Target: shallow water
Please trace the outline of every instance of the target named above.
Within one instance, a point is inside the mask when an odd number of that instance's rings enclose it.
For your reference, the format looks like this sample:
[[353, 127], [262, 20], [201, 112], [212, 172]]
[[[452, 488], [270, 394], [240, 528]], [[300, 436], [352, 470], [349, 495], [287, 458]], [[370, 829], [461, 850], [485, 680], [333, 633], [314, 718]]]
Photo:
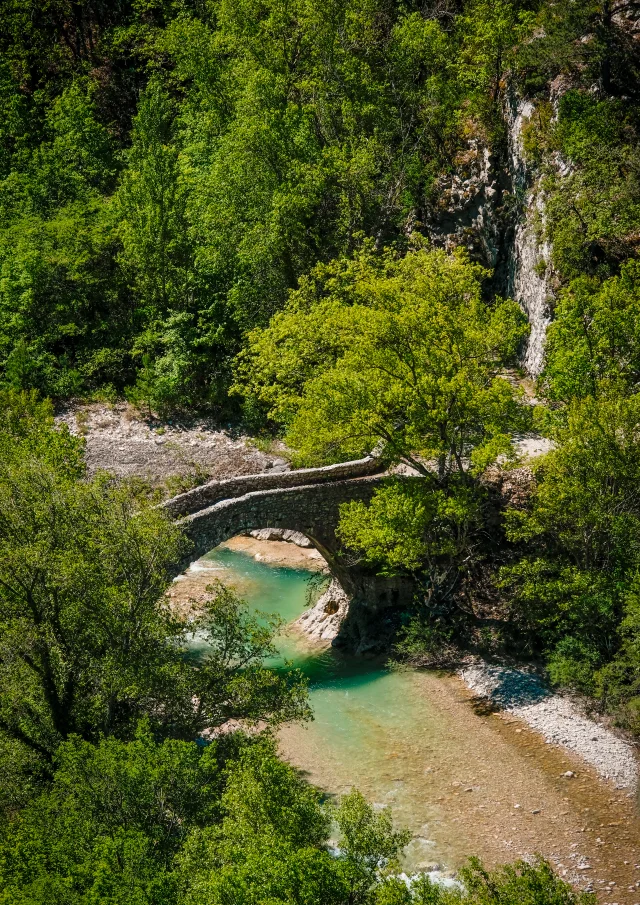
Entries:
[[[592, 883], [602, 902], [640, 904], [635, 882], [640, 882], [640, 826], [632, 797], [602, 782], [569, 752], [545, 744], [543, 739], [514, 718], [487, 712], [456, 677], [425, 672], [389, 670], [381, 663], [312, 647], [295, 634], [285, 632], [278, 641], [280, 655], [304, 670], [310, 681], [310, 698], [315, 718], [309, 725], [284, 728], [279, 736], [284, 756], [328, 793], [338, 795], [356, 786], [376, 805], [391, 805], [395, 823], [411, 828], [415, 838], [406, 851], [406, 868], [455, 869], [471, 854], [478, 854], [491, 865], [538, 852], [551, 859], [568, 880]], [[204, 574], [232, 584], [258, 611], [278, 613], [289, 623], [307, 607], [308, 571], [269, 566], [241, 553], [219, 547], [198, 564]], [[562, 774], [571, 769], [578, 776], [568, 781]]]

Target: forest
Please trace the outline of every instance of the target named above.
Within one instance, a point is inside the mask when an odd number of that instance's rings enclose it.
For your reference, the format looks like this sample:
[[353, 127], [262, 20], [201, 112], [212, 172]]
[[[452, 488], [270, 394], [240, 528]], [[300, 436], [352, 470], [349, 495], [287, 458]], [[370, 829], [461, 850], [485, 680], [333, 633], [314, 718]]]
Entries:
[[[285, 723], [313, 719], [304, 674], [268, 668], [280, 622], [258, 620], [235, 592], [217, 585], [195, 620], [210, 652], [198, 661], [187, 650], [194, 624], [170, 609], [164, 596], [187, 542], [145, 483], [88, 475], [83, 441], [53, 419], [68, 401], [128, 404], [164, 418], [212, 417], [265, 441], [281, 440], [298, 466], [333, 464], [376, 452], [394, 472], [368, 503], [344, 504], [338, 531], [348, 555], [380, 576], [408, 576], [417, 588], [411, 609], [399, 615], [389, 657], [420, 667], [448, 667], [467, 651], [533, 664], [552, 686], [571, 692], [637, 743], [640, 727], [640, 9], [628, 0], [0, 0], [0, 905], [139, 905], [580, 905], [596, 898], [575, 891], [543, 860], [490, 870], [473, 857], [450, 889], [419, 876], [409, 885], [399, 875], [400, 855], [410, 836], [356, 791], [331, 801], [279, 757], [275, 731]], [[527, 276], [546, 285], [544, 356], [533, 373], [523, 366], [536, 326], [517, 294], [513, 268], [524, 221], [539, 252]], [[517, 441], [532, 436], [547, 440], [546, 454], [523, 466]], [[219, 731], [236, 720], [248, 731]]]

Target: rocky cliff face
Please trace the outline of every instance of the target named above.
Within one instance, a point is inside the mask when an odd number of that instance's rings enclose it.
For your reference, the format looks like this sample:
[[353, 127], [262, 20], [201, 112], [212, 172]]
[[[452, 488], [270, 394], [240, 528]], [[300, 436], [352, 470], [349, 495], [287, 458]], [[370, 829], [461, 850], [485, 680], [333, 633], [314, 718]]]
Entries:
[[537, 377], [543, 369], [546, 332], [552, 316], [551, 306], [553, 295], [550, 284], [551, 270], [551, 250], [548, 244], [540, 239], [539, 234], [544, 223], [544, 197], [540, 178], [532, 179], [527, 167], [523, 150], [523, 127], [535, 110], [531, 101], [518, 101], [512, 98], [507, 105], [505, 113], [508, 127], [509, 164], [513, 195], [516, 203], [516, 221], [508, 257], [507, 281], [506, 294], [515, 299], [526, 314], [532, 329], [522, 357], [522, 365], [529, 375]]
[[539, 236], [544, 220], [544, 198], [540, 179], [533, 176], [526, 164], [523, 148], [523, 128], [534, 109], [532, 103], [511, 97], [504, 107], [508, 136], [506, 159], [495, 157], [476, 140], [470, 140], [466, 151], [458, 157], [455, 175], [442, 179], [438, 187], [438, 201], [426, 226], [427, 234], [434, 245], [450, 250], [455, 247], [464, 247], [473, 259], [494, 271], [494, 289], [499, 294], [514, 298], [526, 314], [531, 326], [530, 336], [522, 355], [522, 365], [529, 375], [536, 377], [543, 368], [546, 330], [551, 320], [553, 295], [551, 284], [550, 248]]
[[487, 148], [483, 147], [477, 139], [471, 139], [465, 152], [458, 155], [457, 168], [453, 175], [441, 178], [437, 187], [438, 202], [432, 211], [426, 227], [428, 235], [433, 244], [449, 251], [457, 247], [465, 248], [471, 258], [492, 269], [499, 267], [502, 242], [503, 223], [499, 212], [507, 183], [501, 170]]

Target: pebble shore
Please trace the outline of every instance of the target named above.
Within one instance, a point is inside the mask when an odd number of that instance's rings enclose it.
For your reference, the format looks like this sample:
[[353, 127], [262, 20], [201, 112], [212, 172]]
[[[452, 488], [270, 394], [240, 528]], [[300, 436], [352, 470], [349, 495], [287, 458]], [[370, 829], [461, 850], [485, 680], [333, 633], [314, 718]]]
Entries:
[[595, 768], [602, 777], [614, 783], [617, 788], [635, 792], [638, 787], [638, 764], [633, 747], [606, 727], [584, 715], [573, 701], [549, 690], [537, 676], [523, 670], [489, 664], [479, 660], [459, 670], [459, 675], [470, 689], [500, 708], [523, 720], [528, 726], [542, 735], [548, 743], [569, 749]]

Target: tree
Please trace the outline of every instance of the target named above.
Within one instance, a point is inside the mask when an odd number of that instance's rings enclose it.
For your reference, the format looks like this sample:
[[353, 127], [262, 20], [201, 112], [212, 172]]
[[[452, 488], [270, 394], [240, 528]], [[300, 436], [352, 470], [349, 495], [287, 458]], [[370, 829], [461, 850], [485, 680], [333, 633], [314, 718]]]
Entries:
[[453, 479], [444, 490], [430, 478], [410, 481], [390, 480], [384, 488], [376, 492], [369, 507], [359, 501], [341, 505], [338, 532], [341, 539], [350, 549], [361, 552], [367, 562], [391, 574], [398, 569], [429, 576], [434, 589], [451, 582], [454, 587], [456, 582], [450, 571], [456, 571], [457, 557], [468, 552], [470, 536], [480, 520], [480, 494], [471, 486], [461, 486]]
[[140, 302], [152, 317], [164, 315], [179, 303], [181, 295], [188, 291], [187, 287], [190, 259], [186, 242], [184, 214], [185, 192], [179, 178], [178, 149], [173, 139], [175, 111], [170, 98], [160, 82], [153, 79], [142, 96], [133, 130], [133, 140], [125, 173], [118, 194], [118, 205], [121, 218], [121, 232], [124, 248], [122, 263], [131, 276], [140, 298]]
[[576, 684], [592, 692], [594, 671], [614, 656], [620, 644], [619, 627], [622, 616], [623, 603], [640, 562], [640, 511], [637, 487], [640, 479], [640, 450], [637, 441], [640, 418], [640, 396], [625, 398], [576, 400], [567, 408], [566, 423], [560, 422], [554, 433], [559, 446], [535, 465], [536, 484], [528, 507], [508, 512], [507, 532], [510, 540], [526, 544], [526, 551], [516, 565], [503, 568], [501, 576], [512, 602], [512, 614], [524, 648], [533, 653], [544, 652], [551, 657], [552, 675], [564, 684]]
[[527, 423], [527, 411], [503, 371], [526, 332], [522, 314], [513, 302], [499, 301], [491, 308], [481, 300], [482, 270], [460, 257], [420, 248], [403, 258], [369, 252], [321, 268], [292, 296], [286, 311], [275, 316], [268, 328], [250, 334], [248, 351], [241, 360], [239, 385], [267, 406], [269, 417], [286, 425], [285, 437], [301, 463], [338, 461], [362, 455], [377, 447], [388, 462], [410, 464], [422, 477], [422, 481], [397, 480], [376, 491], [370, 505], [355, 503], [341, 507], [338, 534], [352, 553], [381, 573], [412, 572], [424, 586], [426, 610], [443, 606], [450, 612], [461, 581], [477, 559], [478, 533], [483, 521], [483, 490], [472, 478], [500, 456], [513, 455], [511, 432]]
[[476, 98], [483, 106], [496, 105], [501, 92], [501, 87], [505, 74], [516, 59], [516, 46], [521, 38], [530, 32], [533, 19], [532, 14], [518, 9], [521, 4], [503, 0], [492, 3], [481, 0], [474, 0], [467, 4], [462, 19], [463, 48], [462, 63], [464, 74], [476, 90]]
[[355, 790], [343, 797], [335, 813], [335, 819], [340, 831], [340, 850], [339, 869], [348, 887], [347, 902], [351, 905], [368, 902], [380, 879], [398, 870], [400, 854], [412, 837], [408, 831], [394, 831], [390, 810], [385, 809], [377, 813], [359, 792]]
[[34, 388], [54, 396], [68, 396], [104, 381], [120, 382], [125, 363], [120, 344], [130, 328], [123, 290], [114, 260], [118, 247], [110, 209], [101, 194], [113, 188], [116, 168], [111, 134], [98, 120], [91, 86], [79, 78], [58, 97], [46, 116], [46, 139], [24, 159], [22, 168], [8, 175], [0, 195], [0, 361], [10, 383], [19, 387]]
[[303, 781], [292, 768], [276, 757], [274, 744], [265, 739], [260, 744], [246, 748], [237, 762], [229, 765], [227, 785], [221, 801], [223, 818], [220, 826], [193, 831], [185, 847], [181, 862], [185, 905], [205, 901], [213, 903], [232, 902], [242, 905], [324, 902], [328, 905], [341, 905], [345, 900], [345, 887], [336, 870], [335, 862], [324, 846], [329, 827], [329, 814], [321, 803], [319, 793]]
[[[322, 804], [318, 791], [306, 784], [291, 767], [277, 759], [273, 743], [263, 739], [259, 744], [247, 747], [236, 763], [229, 765], [227, 785], [221, 800], [223, 819], [220, 826], [193, 831], [185, 847], [181, 868], [186, 889], [185, 903], [206, 902], [216, 903], [233, 902], [239, 905], [279, 904], [304, 905], [321, 902], [331, 905], [357, 905], [370, 902], [382, 874], [390, 873], [397, 865], [398, 854], [410, 839], [410, 833], [394, 831], [388, 810], [378, 813], [355, 791], [343, 797], [335, 809]], [[340, 830], [339, 851], [334, 857], [327, 849], [327, 839], [332, 817]]]
[[609, 712], [613, 714], [616, 722], [636, 735], [640, 735], [640, 609], [639, 578], [637, 572], [631, 579], [624, 601], [624, 617], [619, 625], [620, 647], [614, 658], [595, 673], [590, 683], [595, 686], [596, 695]]
[[56, 753], [53, 782], [4, 825], [0, 845], [0, 883], [6, 903], [90, 902], [129, 903], [176, 903], [178, 884], [173, 870], [174, 861], [191, 829], [217, 821], [224, 759], [215, 744], [203, 748], [192, 742], [169, 740], [157, 743], [147, 727], [141, 725], [133, 741], [103, 740], [96, 746], [75, 737], [63, 743]]
[[287, 310], [275, 317], [268, 328], [250, 334], [248, 350], [241, 363], [239, 387], [267, 405], [270, 418], [285, 424], [287, 441], [302, 462], [331, 462], [364, 454], [382, 443], [388, 460], [407, 462], [424, 475], [432, 474], [434, 462], [441, 480], [451, 473], [466, 474], [470, 465], [480, 469], [511, 449], [510, 431], [526, 422], [515, 392], [501, 373], [526, 333], [523, 316], [514, 302], [499, 301], [491, 308], [481, 300], [481, 269], [458, 256], [448, 257], [442, 252], [420, 249], [399, 260], [388, 253], [378, 257], [370, 252], [320, 268], [291, 298]]
[[475, 905], [498, 905], [502, 903], [520, 903], [528, 905], [542, 905], [551, 902], [561, 905], [595, 905], [596, 893], [574, 891], [571, 886], [556, 876], [550, 864], [542, 859], [538, 859], [533, 863], [518, 861], [492, 871], [487, 870], [477, 858], [473, 858], [460, 872], [460, 879], [464, 887], [463, 902]]
[[587, 276], [575, 279], [560, 296], [555, 312], [555, 318], [548, 331], [545, 368], [542, 380], [551, 398], [566, 402], [570, 399], [636, 392], [640, 381], [640, 361], [637, 354], [640, 317], [640, 270], [636, 262], [630, 261], [623, 265], [620, 275], [601, 282]]
[[[0, 449], [9, 450], [0, 465], [0, 728], [6, 737], [35, 753], [50, 766], [59, 743], [74, 734], [91, 741], [103, 736], [130, 737], [140, 718], [146, 715], [159, 735], [190, 738], [231, 718], [271, 722], [307, 716], [305, 683], [297, 671], [279, 675], [263, 667], [264, 658], [273, 654], [272, 637], [278, 621], [264, 625], [248, 613], [246, 605], [225, 588], [217, 588], [193, 625], [172, 613], [164, 597], [174, 566], [186, 549], [184, 537], [159, 509], [132, 487], [115, 485], [104, 476], [83, 481], [78, 443], [52, 425], [49, 410], [31, 398], [9, 394], [5, 399], [5, 416], [0, 427]], [[209, 651], [199, 662], [187, 656], [187, 634], [199, 630]]]
[[284, 624], [278, 616], [252, 615], [247, 604], [232, 591], [219, 583], [207, 587], [210, 597], [201, 606], [190, 626], [183, 626], [183, 631], [195, 632], [203, 641], [203, 651], [190, 674], [189, 693], [196, 696], [197, 704], [194, 727], [206, 728], [219, 726], [230, 720], [243, 720], [247, 725], [274, 727], [287, 721], [309, 719], [311, 714], [307, 698], [307, 682], [299, 669], [273, 670], [264, 666], [264, 661], [276, 657], [275, 636]]
[[179, 635], [179, 626], [159, 601], [170, 577], [168, 566], [177, 559], [181, 545], [179, 533], [161, 514], [124, 489], [112, 487], [103, 479], [80, 483], [60, 476], [54, 469], [29, 456], [17, 465], [3, 465], [0, 475], [0, 594], [3, 615], [1, 641], [2, 694], [0, 700], [1, 728], [50, 760], [59, 741], [74, 733], [90, 738], [101, 732], [117, 732], [138, 716], [144, 699], [160, 701], [166, 698], [168, 685], [175, 681], [178, 664], [168, 638]]
[[412, 616], [400, 631], [395, 648], [396, 654], [416, 662], [446, 661], [455, 650], [454, 644], [464, 641], [473, 617], [468, 598], [462, 591], [483, 555], [483, 527], [486, 511], [486, 494], [481, 486], [451, 475], [443, 487], [432, 474], [426, 478], [390, 479], [375, 492], [369, 506], [357, 501], [341, 505], [337, 533], [347, 549], [342, 553], [347, 563], [360, 562], [384, 575], [410, 574], [415, 586]]

